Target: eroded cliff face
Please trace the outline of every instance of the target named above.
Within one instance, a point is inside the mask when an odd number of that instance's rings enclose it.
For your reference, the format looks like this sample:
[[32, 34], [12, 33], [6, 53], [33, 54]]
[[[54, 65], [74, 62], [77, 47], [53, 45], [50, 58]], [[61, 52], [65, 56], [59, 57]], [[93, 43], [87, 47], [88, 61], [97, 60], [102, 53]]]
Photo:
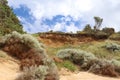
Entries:
[[76, 44], [79, 44], [85, 42], [89, 42], [94, 41], [94, 37], [93, 39], [91, 36], [84, 34], [72, 34], [68, 33], [64, 34], [56, 33], [41, 33], [39, 36], [39, 40], [43, 42], [45, 44], [49, 46], [52, 45], [57, 46], [61, 46], [67, 44], [74, 44], [72, 45]]

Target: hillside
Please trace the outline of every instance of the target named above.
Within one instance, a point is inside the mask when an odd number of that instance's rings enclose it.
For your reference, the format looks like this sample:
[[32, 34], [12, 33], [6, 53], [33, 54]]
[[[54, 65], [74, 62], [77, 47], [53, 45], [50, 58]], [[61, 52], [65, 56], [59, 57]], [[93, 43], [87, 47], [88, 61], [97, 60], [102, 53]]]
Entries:
[[8, 5], [8, 4], [7, 0], [0, 0], [0, 80], [120, 80], [120, 32], [115, 32], [114, 28], [106, 28], [106, 27], [101, 30], [99, 28], [102, 23], [103, 19], [99, 17], [94, 17], [96, 21], [95, 21], [97, 25], [94, 26], [94, 30], [90, 25], [86, 25], [83, 31], [78, 31], [75, 33], [69, 32], [71, 33], [57, 31], [55, 32], [51, 30], [52, 31], [44, 32], [40, 32], [36, 34], [28, 34], [23, 31], [22, 26], [16, 15], [14, 14], [12, 10]]
[[64, 33], [49, 33], [45, 32], [47, 33], [39, 33], [39, 37], [40, 41], [41, 41], [47, 45], [50, 46], [50, 45], [53, 46], [51, 45], [56, 46], [54, 45], [59, 46], [67, 44], [78, 44], [82, 42], [88, 42], [95, 41], [93, 40], [95, 39], [90, 36], [86, 34], [78, 34]]
[[[20, 64], [19, 66], [19, 61], [17, 61], [13, 58], [7, 55], [6, 54], [5, 52], [1, 51], [0, 52], [0, 56], [2, 53], [2, 57], [0, 57], [0, 73], [1, 71], [0, 75], [0, 79], [3, 80], [15, 80], [17, 76], [18, 77], [21, 73], [19, 70], [19, 68]], [[81, 71], [83, 72], [72, 72], [64, 68], [63, 68], [59, 71], [60, 79], [61, 80], [74, 80], [72, 79], [77, 80], [91, 80], [92, 77], [92, 80], [119, 80], [119, 78], [113, 78], [101, 76], [86, 72]]]
[[13, 32], [11, 31], [16, 31], [22, 33], [23, 33], [22, 26], [16, 15], [14, 14], [12, 10], [8, 5], [7, 2], [8, 4], [7, 0], [0, 0], [0, 35], [4, 35]]

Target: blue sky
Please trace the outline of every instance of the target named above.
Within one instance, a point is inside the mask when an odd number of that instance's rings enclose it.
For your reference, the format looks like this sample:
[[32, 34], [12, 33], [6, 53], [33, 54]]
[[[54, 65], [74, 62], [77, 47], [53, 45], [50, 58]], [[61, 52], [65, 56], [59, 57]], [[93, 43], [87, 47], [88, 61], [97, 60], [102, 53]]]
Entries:
[[43, 32], [51, 30], [55, 31], [74, 32], [78, 31], [83, 29], [86, 24], [90, 24], [92, 26], [94, 25], [94, 21], [93, 17], [95, 16], [99, 16], [103, 18], [104, 19], [103, 22], [102, 27], [111, 27], [115, 28], [116, 31], [120, 31], [120, 17], [119, 19], [120, 13], [120, 1], [118, 0], [30, 0], [32, 1], [26, 0], [8, 0], [8, 3], [10, 7], [12, 7], [14, 12], [17, 16], [21, 22], [23, 26], [23, 29], [29, 33]]

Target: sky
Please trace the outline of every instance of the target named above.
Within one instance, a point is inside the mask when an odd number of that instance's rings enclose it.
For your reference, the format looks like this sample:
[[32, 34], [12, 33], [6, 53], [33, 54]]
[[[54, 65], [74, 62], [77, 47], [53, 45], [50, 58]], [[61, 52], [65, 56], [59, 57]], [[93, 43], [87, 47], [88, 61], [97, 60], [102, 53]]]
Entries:
[[26, 31], [29, 33], [33, 33], [51, 31], [49, 30], [57, 31], [70, 32], [74, 32], [82, 30], [86, 24], [90, 24], [93, 27], [95, 23], [93, 16], [98, 16], [102, 18], [103, 18], [103, 22], [101, 26], [101, 28], [106, 27], [110, 27], [115, 28], [116, 31], [120, 31], [120, 17], [119, 19], [120, 13], [120, 0], [8, 0], [8, 5], [12, 8], [13, 8], [14, 13], [16, 14], [18, 18], [21, 22], [23, 26], [24, 31]]

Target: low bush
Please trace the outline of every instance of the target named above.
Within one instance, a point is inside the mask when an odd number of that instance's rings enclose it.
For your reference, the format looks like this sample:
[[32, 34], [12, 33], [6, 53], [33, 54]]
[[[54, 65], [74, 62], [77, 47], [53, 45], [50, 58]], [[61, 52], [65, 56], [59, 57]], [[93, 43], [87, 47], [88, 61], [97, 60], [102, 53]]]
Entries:
[[64, 50], [60, 50], [57, 54], [58, 57], [60, 58], [69, 60], [77, 64], [81, 65], [90, 60], [95, 59], [97, 58], [91, 53], [80, 50], [72, 49], [62, 49]]
[[112, 52], [116, 51], [120, 51], [120, 45], [112, 42], [107, 42], [109, 43], [106, 43], [104, 47], [108, 50], [110, 51], [114, 51]]
[[71, 71], [73, 71], [77, 70], [77, 68], [72, 62], [68, 61], [65, 61], [62, 63], [63, 67], [64, 67]]
[[19, 75], [19, 77], [15, 80], [45, 80], [45, 77], [48, 73], [48, 67], [46, 66], [37, 66], [39, 67], [35, 66], [32, 66], [28, 68], [25, 68], [23, 74]]
[[111, 64], [113, 64], [116, 72], [120, 73], [120, 61], [116, 60], [117, 59], [112, 59], [111, 61], [110, 59]]
[[114, 28], [110, 28], [106, 27], [101, 30], [109, 35], [114, 34], [112, 33], [116, 33], [115, 32]]
[[[118, 72], [115, 71], [115, 66], [114, 65], [110, 63], [110, 61], [102, 59], [103, 60], [99, 59], [95, 61], [94, 61], [91, 66], [90, 65], [89, 72], [91, 72], [96, 74], [107, 75], [105, 76], [118, 77], [119, 76]], [[89, 62], [88, 64], [90, 64]]]
[[112, 34], [109, 38], [109, 39], [114, 40], [120, 40], [120, 33], [116, 33]]
[[96, 57], [91, 53], [86, 52], [81, 50], [71, 49], [63, 49], [65, 50], [60, 50], [57, 54], [58, 57], [66, 60], [66, 59], [71, 61], [80, 66], [81, 69], [87, 71], [97, 74], [98, 74], [114, 77], [118, 77], [120, 72], [120, 62], [116, 60], [109, 60], [103, 59], [99, 59]]
[[[58, 80], [59, 78], [57, 71], [57, 68], [54, 62], [50, 59], [46, 53], [45, 48], [44, 50], [44, 46], [41, 42], [40, 44], [39, 41], [32, 36], [28, 34], [20, 34], [16, 32], [12, 32], [12, 33], [7, 35], [2, 38], [0, 44], [1, 44], [0, 47], [3, 51], [5, 51], [10, 55], [21, 61], [21, 65], [20, 66], [21, 70], [25, 71], [24, 72], [23, 75], [20, 76], [25, 78], [22, 79], [25, 80], [44, 80], [41, 76], [41, 75], [45, 77], [45, 80]], [[40, 70], [42, 69], [40, 68], [45, 68], [42, 66], [47, 66], [48, 68], [46, 76], [44, 76], [45, 74], [41, 72]], [[39, 74], [35, 74], [37, 73], [38, 72], [38, 73]], [[24, 69], [29, 69], [27, 70]], [[28, 75], [26, 74], [29, 73]]]
[[102, 31], [98, 31], [94, 33], [93, 37], [96, 39], [106, 39], [110, 36], [108, 34]]

